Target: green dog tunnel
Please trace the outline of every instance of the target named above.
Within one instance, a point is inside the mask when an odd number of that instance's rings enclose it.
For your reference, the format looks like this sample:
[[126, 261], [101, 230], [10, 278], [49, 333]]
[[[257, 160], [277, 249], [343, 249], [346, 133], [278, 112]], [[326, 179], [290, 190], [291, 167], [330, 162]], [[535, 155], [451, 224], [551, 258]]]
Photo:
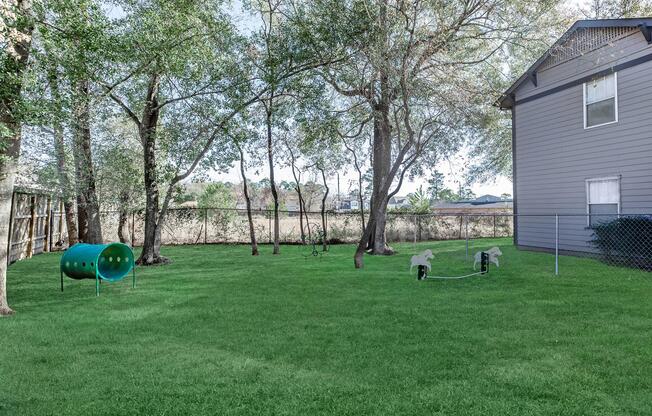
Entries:
[[135, 287], [135, 262], [133, 253], [130, 247], [122, 243], [100, 244], [91, 244], [79, 243], [67, 249], [60, 261], [61, 291], [63, 291], [63, 274], [75, 280], [86, 279], [96, 279], [96, 295], [99, 295], [100, 280], [112, 282], [121, 280], [131, 272], [133, 272], [133, 276], [132, 287]]

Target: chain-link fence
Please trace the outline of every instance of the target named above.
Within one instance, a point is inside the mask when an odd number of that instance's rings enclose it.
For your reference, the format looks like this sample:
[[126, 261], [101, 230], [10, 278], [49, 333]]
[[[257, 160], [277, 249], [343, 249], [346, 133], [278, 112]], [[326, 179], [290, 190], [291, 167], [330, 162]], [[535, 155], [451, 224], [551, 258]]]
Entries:
[[[652, 215], [615, 214], [531, 215], [505, 213], [477, 214], [435, 214], [389, 213], [387, 217], [386, 238], [388, 243], [416, 243], [430, 241], [459, 240], [450, 244], [449, 255], [472, 262], [477, 252], [494, 246], [515, 246], [520, 250], [550, 253], [550, 256], [536, 257], [551, 273], [560, 274], [560, 257], [567, 256], [593, 258], [611, 265], [624, 266], [652, 271]], [[167, 245], [231, 243], [249, 243], [249, 228], [246, 210], [202, 208], [169, 209], [162, 233], [162, 244]], [[362, 232], [363, 218], [359, 212], [326, 212], [323, 220], [320, 212], [300, 213], [291, 211], [281, 211], [279, 222], [281, 244], [299, 244], [310, 241], [313, 234], [321, 233], [324, 222], [330, 244], [357, 243]], [[122, 222], [118, 211], [102, 212], [102, 226], [106, 242], [119, 240], [118, 228], [121, 223], [123, 240], [134, 246], [143, 245], [144, 213], [140, 211], [127, 213]], [[252, 214], [256, 236], [259, 243], [271, 243], [273, 238], [273, 210], [254, 210]], [[66, 229], [61, 225], [62, 215], [58, 213], [49, 217], [58, 219], [58, 225], [48, 227], [54, 234], [48, 239], [54, 243], [65, 238], [62, 233]]]
[[[472, 215], [464, 214], [433, 214], [389, 213], [387, 217], [386, 236], [388, 242], [415, 242], [445, 240], [463, 240], [468, 235], [472, 238], [497, 237], [512, 237], [513, 220], [511, 215], [499, 214]], [[234, 243], [249, 243], [249, 228], [246, 210], [209, 208], [169, 209], [162, 232], [162, 241], [163, 245]], [[279, 230], [281, 244], [298, 244], [309, 240], [315, 229], [322, 230], [325, 221], [328, 238], [331, 244], [348, 243], [357, 243], [362, 231], [363, 221], [361, 213], [351, 212], [325, 212], [323, 221], [320, 211], [300, 214], [294, 211], [279, 211]], [[273, 210], [253, 210], [252, 214], [256, 236], [260, 243], [271, 243], [273, 238]], [[132, 245], [137, 246], [142, 245], [144, 228], [144, 212], [129, 212], [123, 227], [123, 233]], [[107, 241], [116, 241], [118, 237], [119, 212], [102, 212], [103, 235]]]

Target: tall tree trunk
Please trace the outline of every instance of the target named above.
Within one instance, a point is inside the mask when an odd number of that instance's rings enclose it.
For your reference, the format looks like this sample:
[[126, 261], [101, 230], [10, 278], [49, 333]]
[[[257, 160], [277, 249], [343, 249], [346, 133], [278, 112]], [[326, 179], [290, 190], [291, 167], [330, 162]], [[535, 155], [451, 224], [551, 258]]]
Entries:
[[359, 188], [358, 195], [360, 211], [361, 223], [362, 232], [364, 233], [365, 221], [364, 201], [362, 191], [362, 182], [363, 184], [362, 175], [360, 171], [359, 172], [359, 180], [358, 178]]
[[327, 230], [326, 209], [326, 203], [329, 192], [329, 188], [327, 185], [326, 179], [325, 172], [323, 168], [318, 167], [321, 173], [322, 178], [324, 187], [325, 187], [325, 191], [322, 198], [321, 205], [321, 212], [322, 228], [323, 242], [322, 240], [323, 247], [323, 251], [328, 251], [328, 242], [327, 244], [328, 236]]
[[[13, 188], [17, 167], [14, 159], [6, 159], [0, 163], [0, 225], [0, 258], [0, 316], [13, 314], [13, 310], [8, 305], [6, 293], [6, 274], [8, 262], [9, 234], [9, 225], [11, 216]], [[14, 141], [19, 146], [20, 135], [19, 131]], [[7, 127], [6, 119], [3, 113], [2, 122]], [[16, 149], [12, 149], [11, 152], [15, 154]], [[8, 152], [1, 156], [8, 156]]]
[[255, 256], [259, 255], [255, 232], [254, 224], [252, 216], [250, 195], [249, 197], [247, 179], [245, 169], [244, 154], [240, 146], [237, 146], [240, 154], [240, 168], [241, 174], [243, 181], [243, 191], [245, 199], [246, 204], [246, 208], [248, 221], [252, 255]]
[[274, 209], [273, 254], [280, 254], [279, 205], [279, 201], [278, 194], [275, 182], [274, 166], [273, 147], [272, 120], [273, 95], [269, 100], [269, 106], [266, 112], [267, 142], [268, 160], [270, 176], [270, 186], [273, 199]]
[[167, 259], [160, 255], [161, 239], [161, 229], [164, 219], [164, 213], [159, 212], [159, 189], [156, 158], [156, 133], [159, 115], [158, 98], [160, 79], [159, 74], [151, 74], [149, 81], [139, 132], [143, 148], [144, 166], [144, 182], [146, 198], [144, 241], [142, 251], [137, 263], [143, 265], [150, 265], [167, 262]]
[[[355, 268], [362, 268], [364, 265], [363, 259], [366, 251], [367, 244], [371, 236], [372, 232], [375, 228], [375, 218], [373, 215], [369, 215], [368, 220], [358, 244], [354, 256], [354, 264]], [[373, 206], [373, 200], [372, 203]]]
[[[3, 61], [2, 66], [4, 70], [2, 88], [0, 92], [0, 225], [0, 279], [0, 316], [13, 314], [13, 310], [8, 306], [6, 288], [6, 276], [8, 260], [9, 222], [11, 211], [13, 189], [21, 143], [21, 118], [19, 114], [19, 102], [21, 98], [23, 75], [28, 63], [33, 28], [30, 17], [31, 2], [27, 0], [9, 0], [9, 7], [15, 6], [18, 15], [15, 28], [20, 36], [13, 36], [4, 44], [5, 52], [2, 56]], [[3, 19], [8, 16], [1, 15]]]
[[302, 199], [301, 190], [301, 189], [298, 183], [297, 184], [296, 188], [295, 186], [295, 191], [297, 192], [299, 204], [299, 210], [300, 232], [300, 237], [302, 245], [306, 245], [306, 235], [304, 225], [304, 204]]
[[393, 254], [393, 250], [387, 245], [385, 232], [386, 220], [387, 196], [392, 179], [390, 173], [392, 160], [391, 137], [391, 130], [389, 116], [389, 105], [381, 102], [374, 109], [373, 159], [373, 176], [372, 205], [369, 216], [374, 218], [374, 228], [370, 232], [368, 242], [368, 248], [372, 254]]
[[51, 95], [54, 103], [56, 113], [53, 118], [54, 148], [58, 171], [59, 189], [64, 207], [69, 247], [77, 243], [78, 239], [78, 234], [74, 211], [74, 204], [72, 200], [73, 189], [71, 187], [70, 180], [67, 172], [63, 126], [60, 117], [62, 116], [61, 103], [61, 98], [59, 89], [57, 69], [55, 65], [51, 64], [48, 69], [48, 77]]
[[373, 149], [372, 156], [373, 182], [371, 210], [369, 214], [373, 228], [368, 235], [367, 246], [372, 254], [383, 255], [393, 254], [393, 250], [387, 245], [385, 232], [387, 197], [393, 179], [392, 170], [392, 150], [390, 108], [393, 92], [389, 82], [389, 69], [384, 65], [388, 65], [390, 61], [386, 55], [387, 50], [382, 47], [388, 43], [390, 31], [387, 24], [387, 2], [380, 2], [378, 42], [381, 46], [380, 52], [381, 56], [378, 69], [379, 95], [373, 106]]
[[95, 244], [101, 244], [103, 241], [99, 209], [99, 202], [97, 197], [91, 147], [90, 114], [90, 93], [88, 80], [84, 79], [77, 82], [75, 90], [76, 99], [75, 106], [75, 154], [77, 155], [78, 191], [82, 205], [78, 210], [84, 210], [88, 226], [84, 240], [84, 242]]
[[[88, 218], [86, 208], [86, 204], [84, 196], [78, 188], [77, 190], [76, 202], [77, 208], [77, 238], [78, 242], [88, 242]], [[82, 181], [80, 177], [81, 176], [77, 174], [78, 170], [76, 167], [76, 181], [78, 184]]]
[[128, 215], [127, 206], [129, 202], [129, 195], [128, 191], [124, 190], [120, 192], [119, 199], [119, 213], [117, 234], [120, 242], [124, 244], [128, 244], [129, 242], [128, 233], [125, 233], [125, 227], [128, 221]]

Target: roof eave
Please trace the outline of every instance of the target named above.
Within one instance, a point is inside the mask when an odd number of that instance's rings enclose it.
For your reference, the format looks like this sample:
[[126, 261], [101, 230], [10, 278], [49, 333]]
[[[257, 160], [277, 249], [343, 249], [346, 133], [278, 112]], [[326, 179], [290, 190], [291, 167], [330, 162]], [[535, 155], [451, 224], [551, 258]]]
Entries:
[[642, 32], [648, 41], [646, 33], [651, 33], [652, 29], [652, 17], [644, 18], [601, 19], [589, 20], [578, 20], [540, 57], [528, 68], [526, 72], [517, 79], [502, 95], [494, 104], [502, 110], [511, 108], [514, 104], [514, 99], [513, 92], [525, 81], [531, 78], [536, 85], [536, 70], [540, 65], [549, 55], [552, 48], [565, 42], [572, 33], [581, 28], [627, 27], [640, 27]]

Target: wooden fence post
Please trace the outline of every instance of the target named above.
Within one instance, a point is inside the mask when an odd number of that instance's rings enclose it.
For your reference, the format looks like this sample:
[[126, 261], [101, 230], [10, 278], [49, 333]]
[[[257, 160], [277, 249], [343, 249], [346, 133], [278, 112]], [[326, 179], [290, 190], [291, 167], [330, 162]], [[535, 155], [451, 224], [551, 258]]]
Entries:
[[51, 202], [51, 198], [52, 197], [48, 196], [46, 206], [46, 217], [44, 233], [45, 234], [43, 251], [46, 252], [52, 251], [50, 250], [51, 238]]
[[28, 231], [28, 235], [27, 258], [31, 258], [33, 256], [34, 234], [35, 225], [36, 217], [36, 197], [31, 195], [30, 200], [30, 219]]
[[8, 266], [11, 262], [12, 244], [12, 236], [14, 229], [14, 224], [15, 218], [14, 218], [16, 199], [16, 194], [12, 190], [12, 194], [11, 209], [9, 223], [9, 232], [7, 244], [7, 257], [6, 261]]
[[496, 214], [494, 214], [494, 238], [496, 238]]

